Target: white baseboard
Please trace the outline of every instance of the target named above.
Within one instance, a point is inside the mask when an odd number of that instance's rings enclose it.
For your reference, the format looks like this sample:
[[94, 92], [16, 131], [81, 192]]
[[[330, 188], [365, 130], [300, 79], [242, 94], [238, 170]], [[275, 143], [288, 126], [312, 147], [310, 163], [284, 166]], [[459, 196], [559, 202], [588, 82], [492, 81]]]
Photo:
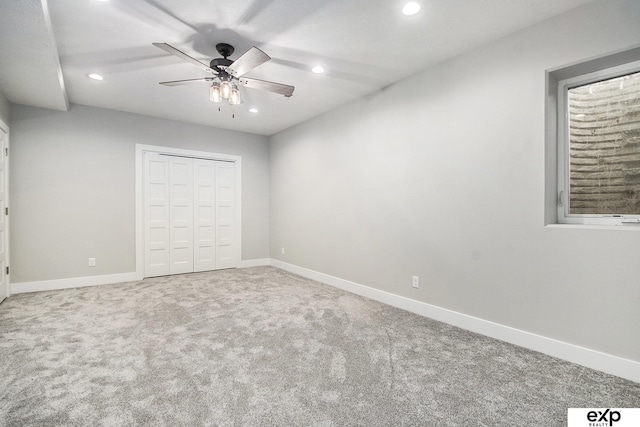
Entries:
[[561, 359], [633, 381], [640, 383], [640, 362], [626, 359], [517, 329], [421, 302], [346, 280], [277, 260], [271, 259], [270, 265], [335, 287], [362, 296], [399, 308], [439, 321], [477, 333], [536, 351]]
[[39, 281], [27, 282], [11, 283], [11, 295], [15, 294], [44, 291], [91, 286], [102, 285], [134, 281], [138, 280], [135, 272], [125, 273], [107, 275], [60, 279]]
[[266, 266], [271, 265], [271, 259], [269, 258], [263, 258], [265, 259], [261, 259], [243, 260], [239, 262], [238, 268], [245, 268], [261, 266]]
[[[10, 295], [24, 293], [57, 290], [80, 287], [102, 285], [142, 280], [144, 275], [132, 271], [131, 273], [125, 273], [96, 276], [91, 276], [75, 278], [59, 279], [39, 281], [14, 283], [10, 284]], [[268, 257], [264, 259], [242, 260], [237, 268], [244, 268], [269, 265], [271, 261]]]

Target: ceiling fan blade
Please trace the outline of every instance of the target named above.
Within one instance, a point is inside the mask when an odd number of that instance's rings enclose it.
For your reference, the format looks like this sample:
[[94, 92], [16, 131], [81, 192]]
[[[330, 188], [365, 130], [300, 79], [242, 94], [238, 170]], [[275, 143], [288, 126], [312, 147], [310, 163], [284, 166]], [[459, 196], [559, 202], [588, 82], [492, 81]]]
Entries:
[[193, 83], [200, 82], [207, 82], [212, 81], [216, 78], [212, 77], [204, 77], [206, 78], [189, 79], [173, 81], [160, 82], [159, 84], [167, 86], [174, 86]]
[[192, 57], [181, 51], [166, 43], [151, 43], [155, 46], [160, 48], [173, 55], [202, 69], [208, 72], [215, 72], [208, 65]]
[[272, 59], [265, 53], [256, 47], [252, 47], [239, 58], [232, 63], [226, 70], [230, 74], [235, 77], [240, 77], [258, 66]]
[[243, 77], [239, 79], [240, 84], [250, 88], [264, 90], [283, 95], [286, 97], [291, 97], [295, 88], [294, 86], [287, 85], [278, 83], [255, 79]]

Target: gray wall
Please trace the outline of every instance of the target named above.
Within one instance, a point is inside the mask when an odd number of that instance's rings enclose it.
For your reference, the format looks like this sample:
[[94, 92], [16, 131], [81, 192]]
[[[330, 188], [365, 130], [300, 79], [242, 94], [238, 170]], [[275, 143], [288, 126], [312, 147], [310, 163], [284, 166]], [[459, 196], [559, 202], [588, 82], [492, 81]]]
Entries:
[[[632, 46], [640, 41], [640, 1], [598, 1], [434, 67], [365, 98], [275, 135], [270, 140], [271, 178], [271, 257], [293, 264], [476, 317], [640, 362], [640, 232], [564, 226], [545, 226], [545, 70]], [[421, 289], [411, 288], [411, 275], [420, 276]]]
[[[11, 135], [10, 204], [12, 209], [10, 235], [12, 283], [131, 272], [135, 271], [135, 143], [160, 145], [242, 156], [242, 229], [242, 260], [267, 258], [269, 254], [268, 144], [266, 137], [177, 122], [86, 106], [72, 105], [69, 113], [14, 105], [11, 112]], [[97, 257], [97, 267], [87, 267], [87, 257]]]
[[10, 115], [10, 104], [2, 92], [0, 92], [0, 120], [4, 122], [5, 124], [9, 125]]

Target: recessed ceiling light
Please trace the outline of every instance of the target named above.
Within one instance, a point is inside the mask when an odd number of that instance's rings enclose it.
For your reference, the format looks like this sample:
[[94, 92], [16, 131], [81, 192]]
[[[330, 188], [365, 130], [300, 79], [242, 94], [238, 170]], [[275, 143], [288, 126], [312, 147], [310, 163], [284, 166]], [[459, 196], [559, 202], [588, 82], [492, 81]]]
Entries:
[[100, 80], [98, 81], [104, 80], [104, 77], [96, 73], [90, 73], [92, 74], [88, 74], [88, 77], [94, 80]]
[[411, 16], [416, 14], [420, 11], [421, 7], [420, 3], [416, 2], [408, 2], [410, 3], [406, 3], [402, 10], [403, 15]]
[[312, 70], [313, 73], [320, 74], [324, 72], [325, 71], [323, 67], [319, 65], [317, 65], [313, 67]]
[[248, 110], [248, 111], [252, 113], [257, 113], [260, 111], [257, 108], [253, 107]]

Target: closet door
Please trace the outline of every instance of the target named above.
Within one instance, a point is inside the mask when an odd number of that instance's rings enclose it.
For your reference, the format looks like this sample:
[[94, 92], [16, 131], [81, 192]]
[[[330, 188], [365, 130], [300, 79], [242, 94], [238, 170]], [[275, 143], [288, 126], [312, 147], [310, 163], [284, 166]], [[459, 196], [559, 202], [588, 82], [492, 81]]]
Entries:
[[235, 253], [235, 201], [235, 164], [230, 162], [215, 161], [215, 185], [216, 227], [215, 231], [216, 235], [216, 269], [232, 268], [236, 267], [238, 262]]
[[196, 272], [212, 270], [216, 269], [215, 226], [215, 162], [211, 160], [193, 159], [194, 183], [194, 271]]
[[170, 167], [169, 181], [170, 185], [170, 274], [176, 274], [193, 272], [194, 266], [194, 237], [193, 200], [194, 196], [193, 185], [193, 159], [178, 157], [170, 157], [169, 163]]
[[170, 274], [170, 253], [169, 242], [170, 238], [169, 223], [169, 158], [153, 153], [145, 153], [144, 164], [144, 187], [145, 243], [145, 278]]
[[231, 162], [208, 160], [149, 153], [145, 153], [144, 164], [145, 268], [145, 277], [205, 271], [237, 267], [239, 261], [236, 249], [236, 199], [235, 164]]

